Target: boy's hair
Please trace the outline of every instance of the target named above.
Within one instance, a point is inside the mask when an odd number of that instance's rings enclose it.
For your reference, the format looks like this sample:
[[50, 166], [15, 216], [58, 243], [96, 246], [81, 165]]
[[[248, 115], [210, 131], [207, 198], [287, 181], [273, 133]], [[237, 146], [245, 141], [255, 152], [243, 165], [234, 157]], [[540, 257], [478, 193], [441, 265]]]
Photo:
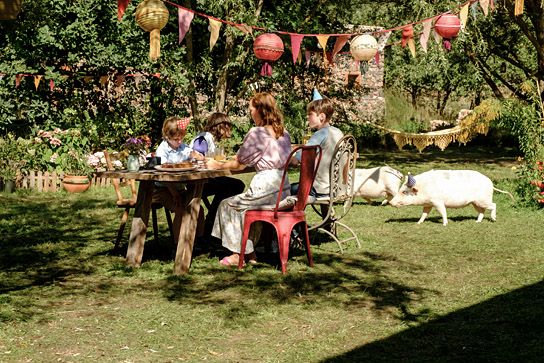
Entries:
[[316, 100], [309, 103], [307, 107], [307, 113], [314, 112], [318, 115], [322, 113], [326, 116], [325, 122], [331, 121], [330, 120], [334, 112], [334, 106], [333, 102], [329, 99], [319, 99], [321, 100]]
[[186, 134], [186, 130], [183, 130], [178, 127], [177, 121], [181, 118], [177, 116], [170, 116], [164, 121], [162, 129], [162, 137], [166, 139], [171, 138], [173, 138], [178, 135], [183, 135], [184, 138]]
[[216, 141], [218, 141], [224, 138], [230, 128], [231, 123], [227, 115], [217, 112], [210, 116], [204, 129], [204, 131], [211, 133]]

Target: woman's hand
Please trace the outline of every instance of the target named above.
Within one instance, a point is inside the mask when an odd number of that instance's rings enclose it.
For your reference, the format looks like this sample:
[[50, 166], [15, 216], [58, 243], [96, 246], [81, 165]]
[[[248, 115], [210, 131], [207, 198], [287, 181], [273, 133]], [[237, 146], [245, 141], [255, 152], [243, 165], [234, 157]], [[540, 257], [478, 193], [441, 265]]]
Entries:
[[209, 158], [207, 159], [206, 160], [206, 168], [209, 169], [220, 169], [222, 168], [222, 164], [213, 159]]

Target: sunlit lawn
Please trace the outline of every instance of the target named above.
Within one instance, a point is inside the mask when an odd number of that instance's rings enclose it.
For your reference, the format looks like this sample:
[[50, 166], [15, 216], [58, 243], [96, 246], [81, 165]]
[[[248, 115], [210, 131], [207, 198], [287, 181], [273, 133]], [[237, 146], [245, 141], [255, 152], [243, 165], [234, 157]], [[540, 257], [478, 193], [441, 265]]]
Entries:
[[[270, 362], [365, 361], [538, 361], [544, 354], [544, 247], [541, 236], [543, 212], [519, 207], [502, 194], [495, 193], [498, 221], [491, 222], [488, 211], [482, 223], [475, 223], [477, 212], [471, 207], [448, 211], [449, 225], [444, 227], [435, 209], [421, 226], [416, 224], [421, 214], [421, 206], [398, 209], [357, 200], [346, 219], [361, 239], [361, 250], [351, 241], [340, 256], [337, 246], [324, 235], [316, 236], [312, 246], [315, 267], [309, 268], [303, 251], [293, 251], [286, 275], [282, 275], [276, 255], [259, 256], [261, 263], [239, 270], [218, 264], [226, 252], [214, 245], [195, 255], [189, 275], [173, 276], [172, 248], [163, 214], [159, 212], [160, 242], [155, 246], [150, 232], [141, 269], [126, 268], [124, 261], [129, 227], [119, 254], [111, 253], [120, 218], [113, 190], [96, 188], [78, 195], [19, 192], [0, 196], [0, 229], [3, 247], [0, 253], [0, 361], [71, 361], [153, 362], [210, 360], [219, 362], [258, 361]], [[453, 146], [443, 152], [361, 152], [360, 168], [387, 164], [412, 175], [432, 168], [477, 169], [490, 177], [498, 188], [514, 191], [516, 153], [480, 147], [460, 148]]]

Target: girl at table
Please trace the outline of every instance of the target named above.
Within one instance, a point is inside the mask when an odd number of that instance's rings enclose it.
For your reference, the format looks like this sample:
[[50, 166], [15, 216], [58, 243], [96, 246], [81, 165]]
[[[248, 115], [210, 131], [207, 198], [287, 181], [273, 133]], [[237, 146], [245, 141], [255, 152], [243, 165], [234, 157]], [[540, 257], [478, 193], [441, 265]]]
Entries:
[[[213, 225], [220, 202], [226, 198], [242, 193], [245, 188], [245, 184], [239, 179], [228, 177], [218, 177], [216, 178], [209, 178], [203, 189], [203, 198], [214, 195], [213, 201], [211, 203], [206, 216], [204, 226], [204, 236], [210, 236]], [[199, 153], [195, 159], [203, 161], [207, 152], [213, 153], [216, 148], [216, 143], [223, 139], [231, 138], [230, 129], [230, 121], [227, 115], [220, 113], [213, 113], [209, 118], [203, 132], [197, 135], [188, 146]]]
[[[237, 153], [237, 160], [220, 163], [211, 159], [207, 163], [209, 169], [219, 169], [242, 170], [252, 163], [257, 172], [246, 192], [226, 199], [220, 203], [213, 227], [212, 236], [220, 238], [224, 247], [233, 253], [219, 261], [225, 265], [237, 265], [240, 258], [244, 258], [241, 249], [241, 244], [244, 227], [245, 211], [258, 205], [274, 204], [277, 199], [282, 178], [284, 166], [291, 151], [291, 138], [284, 126], [282, 116], [273, 97], [268, 93], [258, 93], [250, 100], [249, 109], [250, 116], [257, 126], [250, 129]], [[253, 242], [257, 240], [261, 229], [254, 223], [250, 232], [250, 237], [247, 242], [245, 254], [245, 259], [252, 263], [256, 262]], [[290, 195], [290, 184], [286, 182], [282, 191], [282, 199]]]
[[[187, 133], [186, 127], [190, 121], [190, 117], [184, 119], [174, 116], [168, 118], [163, 122], [162, 132], [163, 140], [155, 152], [155, 156], [160, 157], [161, 164], [182, 162], [195, 157], [198, 153], [185, 144], [183, 141]], [[183, 216], [185, 203], [184, 196], [185, 186], [181, 183], [169, 183], [156, 182], [151, 203], [159, 203], [169, 210], [175, 213], [172, 228], [175, 242], [177, 245]], [[197, 229], [197, 235], [202, 234], [203, 214], [199, 219], [201, 227]]]

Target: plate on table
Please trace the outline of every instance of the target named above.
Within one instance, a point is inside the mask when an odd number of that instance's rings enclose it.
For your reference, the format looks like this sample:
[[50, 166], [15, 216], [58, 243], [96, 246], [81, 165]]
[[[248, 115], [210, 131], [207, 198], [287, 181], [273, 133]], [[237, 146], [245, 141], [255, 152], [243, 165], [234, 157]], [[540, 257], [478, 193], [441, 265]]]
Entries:
[[165, 172], [173, 172], [188, 171], [195, 170], [199, 167], [196, 165], [190, 167], [174, 168], [164, 168], [163, 165], [156, 165], [154, 168], [157, 170]]

